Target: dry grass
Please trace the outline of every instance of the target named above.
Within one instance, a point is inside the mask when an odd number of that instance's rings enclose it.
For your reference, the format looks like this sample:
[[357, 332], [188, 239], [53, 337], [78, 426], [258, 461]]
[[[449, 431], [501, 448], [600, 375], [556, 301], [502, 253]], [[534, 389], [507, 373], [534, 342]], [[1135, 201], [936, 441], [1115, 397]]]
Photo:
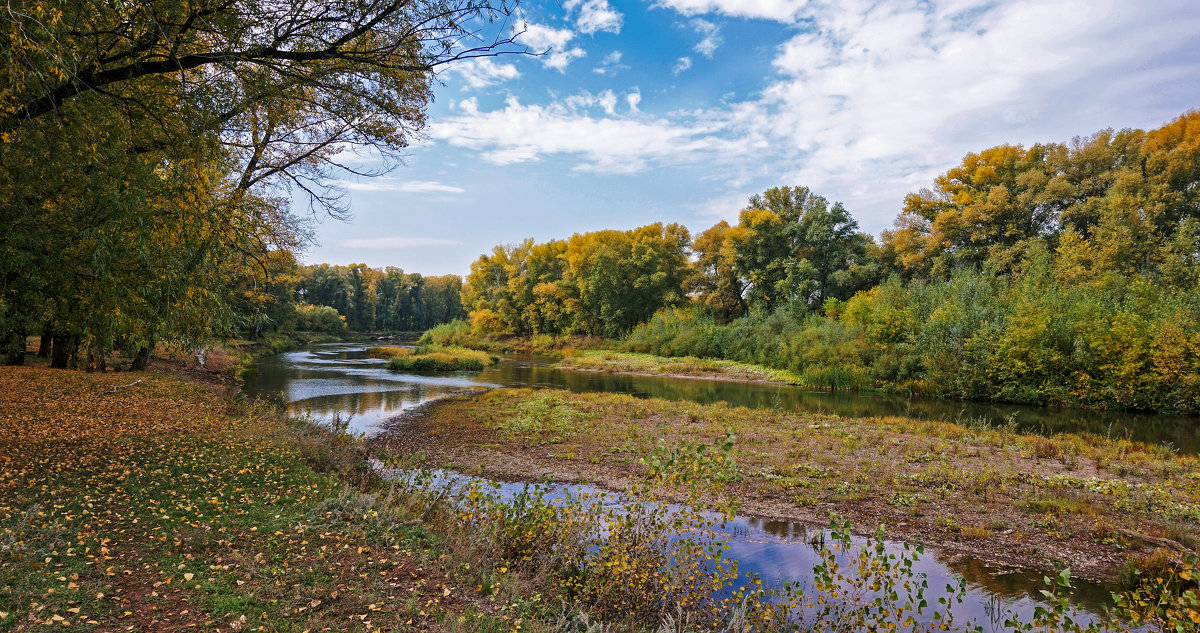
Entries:
[[231, 400], [217, 390], [157, 374], [96, 374], [32, 367], [0, 368], [0, 528], [0, 631], [67, 630], [129, 630], [161, 632], [206, 629], [296, 631], [389, 629], [455, 631], [500, 630], [506, 601], [491, 603], [475, 589], [474, 576], [463, 577], [439, 540], [370, 486], [361, 445], [344, 435], [277, 417], [273, 410]]
[[785, 370], [725, 360], [690, 357], [662, 357], [656, 355], [605, 350], [580, 350], [567, 353], [560, 362], [563, 367], [583, 370], [652, 375], [686, 376], [745, 381], [763, 381], [790, 384], [799, 384], [799, 376]]
[[[450, 402], [432, 412], [420, 428], [425, 437], [410, 448], [425, 453], [428, 463], [517, 478], [548, 476], [615, 484], [649, 474], [648, 461], [664, 451], [681, 456], [689, 446], [709, 445], [730, 433], [736, 437], [729, 464], [715, 480], [747, 507], [760, 513], [823, 521], [831, 510], [849, 516], [857, 524], [898, 526], [899, 535], [973, 549], [1013, 562], [1049, 563], [1056, 559], [1089, 576], [1114, 577], [1127, 549], [1147, 546], [1121, 530], [1169, 532], [1180, 542], [1194, 542], [1200, 535], [1200, 460], [1131, 441], [1072, 435], [1045, 437], [992, 428], [897, 418], [853, 419], [630, 397], [610, 394], [561, 394], [561, 405], [578, 413], [584, 432], [555, 434], [534, 447], [503, 432], [534, 393], [528, 390], [496, 390], [477, 398]], [[954, 517], [953, 523], [939, 524], [935, 517]], [[1004, 525], [1004, 530], [969, 527]], [[963, 541], [987, 542], [977, 547]]]

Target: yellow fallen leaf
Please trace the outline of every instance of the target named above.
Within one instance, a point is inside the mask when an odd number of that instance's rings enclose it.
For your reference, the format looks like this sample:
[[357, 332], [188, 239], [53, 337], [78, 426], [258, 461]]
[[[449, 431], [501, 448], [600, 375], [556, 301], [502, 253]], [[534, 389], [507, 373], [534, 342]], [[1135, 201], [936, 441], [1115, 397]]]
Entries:
[[194, 578], [194, 574], [189, 572], [190, 573], [185, 573], [183, 574], [185, 581], [190, 581]]

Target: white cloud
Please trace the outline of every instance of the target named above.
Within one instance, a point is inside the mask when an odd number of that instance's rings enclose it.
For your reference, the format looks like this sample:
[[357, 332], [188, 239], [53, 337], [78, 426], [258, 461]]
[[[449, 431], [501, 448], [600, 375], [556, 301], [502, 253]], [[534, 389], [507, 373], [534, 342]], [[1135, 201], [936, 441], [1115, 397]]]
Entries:
[[715, 23], [701, 19], [695, 19], [690, 22], [693, 29], [702, 36], [701, 41], [696, 44], [692, 50], [708, 58], [713, 58], [715, 52], [723, 42], [723, 38], [720, 34], [720, 29]]
[[622, 70], [628, 70], [631, 68], [629, 65], [621, 63], [623, 55], [621, 51], [613, 51], [603, 58], [601, 65], [593, 69], [593, 72], [602, 75], [613, 75]]
[[[487, 112], [473, 99], [459, 103], [452, 116], [431, 125], [432, 138], [479, 152], [489, 162], [505, 164], [554, 159], [588, 171], [631, 173], [654, 167], [684, 165], [699, 167], [740, 199], [758, 188], [800, 183], [832, 199], [843, 200], [868, 231], [886, 228], [899, 210], [904, 195], [929, 184], [968, 153], [999, 144], [1062, 141], [1106, 127], [1153, 127], [1200, 103], [1200, 63], [1200, 16], [1191, 0], [1149, 0], [1136, 11], [1120, 0], [1012, 0], [998, 5], [987, 0], [899, 0], [889, 3], [855, 0], [788, 2], [781, 0], [669, 0], [682, 12], [775, 16], [780, 21], [803, 20], [778, 48], [761, 92], [684, 111], [643, 113], [640, 92], [580, 94], [542, 104], [512, 100]], [[560, 45], [570, 45], [571, 32], [553, 30]]]
[[672, 74], [677, 76], [691, 68], [692, 64], [692, 61], [690, 57], [685, 56], [678, 59], [672, 69]]
[[[843, 200], [870, 231], [886, 227], [898, 211], [904, 195], [928, 184], [968, 153], [999, 144], [1062, 141], [1109, 126], [1154, 126], [1179, 113], [1179, 95], [1190, 93], [1194, 104], [1200, 79], [1200, 62], [1194, 33], [1200, 32], [1200, 15], [1190, 0], [1157, 0], [1135, 11], [1119, 0], [1015, 0], [997, 5], [972, 0], [884, 2], [812, 1], [800, 13], [813, 24], [780, 46], [773, 64], [778, 74], [760, 96], [739, 105], [756, 111], [746, 126], [775, 141], [775, 164], [793, 167], [775, 170], [775, 184], [804, 184], [831, 198]], [[725, 13], [746, 4], [723, 0]], [[1166, 92], [1176, 92], [1172, 105], [1164, 107]]]
[[606, 90], [596, 95], [586, 91], [568, 97], [561, 102], [568, 110], [575, 111], [592, 107], [598, 106], [607, 114], [611, 116], [615, 114], [615, 109], [617, 98], [614, 92], [610, 90]]
[[[463, 188], [434, 181], [401, 181], [385, 178], [377, 178], [360, 182], [345, 181], [340, 184], [350, 191], [380, 192], [429, 193], [456, 194], [466, 193]], [[475, 102], [473, 99], [464, 101], [459, 107], [468, 112], [467, 101]]]
[[692, 207], [698, 217], [714, 222], [727, 219], [732, 224], [736, 223], [741, 210], [745, 208], [752, 193], [731, 193], [714, 197]]
[[[504, 108], [486, 112], [460, 109], [461, 113], [431, 125], [430, 135], [456, 146], [481, 152], [486, 160], [499, 165], [538, 161], [547, 156], [569, 155], [582, 159], [577, 170], [607, 173], [635, 173], [655, 164], [706, 163], [721, 162], [748, 150], [762, 149], [762, 143], [748, 138], [724, 139], [720, 133], [735, 121], [731, 118], [712, 117], [703, 112], [676, 116], [674, 122], [663, 119], [646, 120], [633, 116], [641, 94], [631, 93], [625, 97], [631, 108], [631, 116], [614, 116], [606, 112], [610, 102], [607, 93], [592, 96], [587, 93], [546, 105], [525, 105], [510, 96]], [[594, 116], [590, 109], [597, 107], [605, 111], [605, 116]]]
[[575, 23], [582, 33], [591, 34], [602, 31], [619, 34], [623, 23], [623, 14], [613, 9], [607, 0], [568, 0], [563, 4], [568, 14], [578, 8], [579, 13]]
[[808, 0], [659, 0], [655, 6], [667, 7], [689, 16], [711, 13], [716, 13], [734, 17], [763, 19], [788, 23], [795, 21], [808, 4]]
[[514, 65], [497, 63], [490, 57], [479, 57], [452, 64], [446, 72], [458, 75], [464, 82], [463, 90], [470, 88], [475, 89], [483, 88], [520, 77], [520, 73]]
[[351, 239], [339, 241], [337, 246], [353, 248], [376, 249], [413, 248], [428, 247], [464, 246], [465, 242], [448, 239], [420, 237], [384, 237], [380, 238]]
[[558, 29], [541, 25], [525, 23], [524, 31], [517, 36], [517, 40], [537, 53], [546, 53], [541, 58], [545, 66], [564, 72], [568, 65], [575, 59], [583, 57], [587, 54], [581, 47], [569, 47], [568, 43], [574, 38], [575, 33], [569, 29]]

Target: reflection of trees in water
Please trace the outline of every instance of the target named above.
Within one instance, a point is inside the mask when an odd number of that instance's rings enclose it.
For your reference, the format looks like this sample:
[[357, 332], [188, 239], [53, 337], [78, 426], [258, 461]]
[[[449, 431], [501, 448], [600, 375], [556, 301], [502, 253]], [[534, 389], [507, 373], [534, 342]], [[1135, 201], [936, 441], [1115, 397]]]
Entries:
[[[1040, 590], [1047, 589], [1043, 580], [1046, 574], [1035, 570], [1015, 568], [1006, 568], [995, 566], [973, 557], [959, 556], [943, 551], [934, 551], [934, 557], [938, 562], [966, 580], [969, 587], [976, 588], [989, 594], [1012, 600], [1026, 598], [1039, 601], [1043, 599]], [[1071, 601], [1076, 606], [1098, 614], [1103, 604], [1111, 604], [1111, 592], [1115, 587], [1105, 584], [1073, 577]]]
[[756, 529], [769, 535], [784, 539], [808, 542], [811, 535], [821, 530], [812, 530], [806, 525], [793, 521], [766, 519], [755, 517], [746, 517], [746, 522], [751, 529]]
[[392, 382], [392, 390], [347, 393], [313, 397], [293, 403], [292, 408], [297, 411], [306, 411], [318, 417], [328, 418], [336, 414], [360, 416], [370, 413], [374, 414], [398, 411], [407, 404], [418, 402], [428, 396], [427, 386], [413, 384], [397, 390]]
[[833, 414], [845, 417], [876, 417], [895, 416], [955, 422], [979, 421], [998, 426], [1013, 418], [1021, 431], [1049, 434], [1069, 432], [1084, 432], [1112, 438], [1127, 438], [1155, 444], [1169, 442], [1182, 453], [1200, 453], [1200, 425], [1195, 417], [1078, 410], [965, 401], [942, 401], [863, 392], [822, 392], [781, 385], [609, 374], [555, 369], [542, 366], [502, 366], [484, 373], [484, 379], [507, 385], [562, 387], [576, 392], [615, 392], [640, 396], [711, 403], [723, 401], [733, 406]]
[[[1013, 603], [1025, 600], [1040, 602], [1044, 599], [1039, 591], [1046, 588], [1043, 581], [1044, 573], [1035, 570], [999, 567], [973, 557], [959, 555], [931, 548], [924, 555], [934, 568], [926, 567], [931, 587], [942, 587], [956, 575], [966, 580], [968, 589], [977, 596], [998, 598], [1009, 608], [1015, 608], [1027, 618], [1032, 612], [1032, 602], [1026, 602], [1019, 606]], [[803, 578], [820, 559], [816, 550], [822, 543], [831, 548], [834, 543], [825, 541], [826, 530], [791, 521], [744, 517], [744, 528], [734, 524], [731, 531], [733, 538], [754, 543], [757, 535], [763, 533], [789, 542], [772, 549], [767, 556], [771, 565], [782, 564], [792, 570], [790, 575], [797, 579]], [[1111, 603], [1112, 586], [1073, 578], [1072, 605], [1092, 613], [1102, 613], [1102, 604]], [[965, 609], [971, 613], [959, 613], [973, 617], [981, 617], [985, 614], [981, 604]], [[756, 559], [742, 559], [742, 571], [755, 572]], [[853, 559], [847, 554], [838, 554], [839, 559]], [[856, 543], [861, 545], [862, 541], [855, 538]]]

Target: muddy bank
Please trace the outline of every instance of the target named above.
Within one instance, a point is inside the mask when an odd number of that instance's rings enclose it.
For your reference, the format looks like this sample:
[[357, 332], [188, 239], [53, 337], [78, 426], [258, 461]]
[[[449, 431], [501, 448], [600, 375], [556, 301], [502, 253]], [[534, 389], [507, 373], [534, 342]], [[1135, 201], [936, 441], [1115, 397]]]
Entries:
[[544, 392], [500, 390], [456, 394], [389, 420], [371, 442], [375, 452], [412, 456], [419, 464], [512, 481], [552, 480], [567, 483], [587, 483], [626, 492], [650, 472], [644, 458], [664, 446], [710, 441], [729, 420], [739, 420], [737, 448], [729, 454], [739, 473], [713, 485], [712, 501], [731, 496], [739, 500], [740, 513], [826, 526], [832, 512], [851, 520], [864, 535], [883, 523], [890, 538], [914, 541], [1000, 565], [1045, 570], [1064, 564], [1077, 576], [1100, 580], [1115, 580], [1129, 556], [1162, 548], [1174, 551], [1195, 534], [1195, 522], [1172, 517], [1167, 525], [1151, 516], [1152, 507], [1139, 512], [1126, 497], [1077, 489], [1077, 482], [1106, 482], [1112, 488], [1128, 483], [1133, 491], [1148, 489], [1185, 502], [1195, 493], [1180, 495], [1177, 486], [1192, 467], [1168, 456], [1153, 466], [1181, 476], [1162, 478], [1113, 477], [1147, 461], [1134, 450], [1128, 464], [1104, 466], [1098, 452], [1062, 456], [1074, 445], [1069, 438], [997, 437], [998, 431], [968, 433], [937, 422], [921, 426], [888, 419], [870, 421], [784, 414], [594, 394], [553, 396], [586, 418], [574, 433], [542, 442], [513, 438], [498, 429], [530, 395]]

